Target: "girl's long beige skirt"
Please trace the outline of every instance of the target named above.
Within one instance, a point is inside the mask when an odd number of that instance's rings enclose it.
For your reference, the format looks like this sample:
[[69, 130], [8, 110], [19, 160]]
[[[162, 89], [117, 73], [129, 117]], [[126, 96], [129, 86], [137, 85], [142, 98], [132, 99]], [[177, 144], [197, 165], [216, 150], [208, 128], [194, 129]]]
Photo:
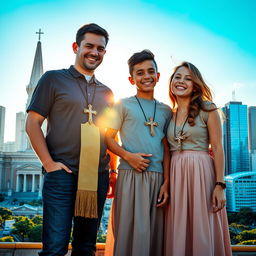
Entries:
[[213, 161], [209, 156], [207, 152], [199, 151], [185, 151], [181, 152], [176, 152], [172, 154], [170, 170], [170, 203], [167, 210], [166, 220], [165, 245], [165, 256], [232, 256], [231, 250], [228, 225], [227, 217], [225, 208], [214, 214], [211, 201], [213, 191], [215, 186], [215, 175]]
[[162, 208], [156, 208], [158, 193], [163, 182], [163, 174], [156, 172], [147, 172], [140, 173], [133, 170], [119, 170], [115, 193], [115, 197], [113, 201], [109, 222], [106, 246], [105, 251], [105, 256], [159, 256], [163, 255], [163, 236], [164, 228], [163, 224], [164, 218], [164, 213]]

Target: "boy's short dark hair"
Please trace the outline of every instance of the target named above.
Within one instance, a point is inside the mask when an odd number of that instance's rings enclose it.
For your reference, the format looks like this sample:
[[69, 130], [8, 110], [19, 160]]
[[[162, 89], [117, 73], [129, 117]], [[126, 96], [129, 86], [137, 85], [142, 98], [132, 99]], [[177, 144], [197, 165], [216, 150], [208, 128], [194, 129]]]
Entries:
[[146, 60], [152, 60], [155, 65], [157, 72], [157, 66], [156, 62], [154, 58], [154, 54], [149, 50], [146, 49], [140, 52], [135, 53], [130, 57], [128, 61], [129, 71], [129, 72], [132, 77], [133, 70], [135, 65], [142, 62]]
[[76, 43], [80, 46], [81, 41], [85, 38], [84, 37], [85, 33], [93, 33], [95, 34], [104, 36], [106, 40], [106, 45], [107, 45], [109, 38], [108, 32], [104, 29], [98, 25], [94, 23], [84, 24], [81, 28], [80, 27], [76, 34]]

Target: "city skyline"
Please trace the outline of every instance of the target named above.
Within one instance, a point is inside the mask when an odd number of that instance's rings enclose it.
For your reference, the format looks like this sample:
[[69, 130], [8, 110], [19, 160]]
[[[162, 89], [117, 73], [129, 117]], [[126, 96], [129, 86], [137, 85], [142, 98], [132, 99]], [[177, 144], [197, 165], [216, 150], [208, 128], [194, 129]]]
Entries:
[[44, 33], [41, 37], [44, 67], [44, 71], [52, 69], [66, 68], [75, 61], [71, 47], [77, 29], [84, 23], [95, 22], [107, 29], [110, 35], [110, 40], [105, 59], [96, 74], [98, 79], [112, 88], [117, 97], [131, 96], [135, 91], [128, 82], [128, 75], [127, 60], [132, 53], [147, 48], [154, 52], [161, 74], [160, 81], [156, 88], [156, 98], [168, 104], [168, 80], [174, 66], [184, 60], [190, 61], [198, 67], [207, 82], [213, 90], [215, 95], [214, 100], [219, 107], [232, 100], [232, 91], [236, 90], [236, 100], [241, 101], [249, 106], [256, 106], [254, 96], [251, 92], [256, 83], [256, 75], [254, 71], [256, 64], [256, 50], [254, 46], [256, 41], [256, 35], [251, 32], [256, 23], [253, 15], [256, 5], [253, 1], [248, 1], [246, 5], [237, 1], [218, 1], [213, 4], [200, 1], [193, 2], [183, 1], [182, 3], [165, 1], [112, 1], [105, 3], [98, 1], [89, 2], [76, 0], [72, 2], [66, 1], [27, 1], [6, 1], [0, 11], [0, 22], [9, 26], [1, 26], [2, 44], [0, 51], [4, 65], [1, 70], [0, 87], [1, 91], [0, 104], [6, 108], [5, 135], [5, 141], [14, 140], [15, 132], [15, 117], [17, 112], [25, 111], [25, 105], [27, 100], [26, 87], [29, 82], [38, 37], [36, 33], [40, 27]]

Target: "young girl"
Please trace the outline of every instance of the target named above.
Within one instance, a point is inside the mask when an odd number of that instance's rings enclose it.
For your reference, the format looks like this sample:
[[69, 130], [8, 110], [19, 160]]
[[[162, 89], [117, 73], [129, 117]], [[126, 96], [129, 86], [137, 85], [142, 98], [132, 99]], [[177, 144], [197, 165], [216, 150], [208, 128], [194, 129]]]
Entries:
[[[212, 96], [209, 88], [204, 81], [198, 69], [192, 63], [184, 62], [176, 67], [174, 72], [170, 79], [169, 92], [174, 114], [168, 128], [167, 134], [172, 154], [171, 158], [170, 173], [170, 203], [168, 207], [166, 219], [165, 256], [227, 256], [232, 255], [231, 251], [227, 219], [225, 207], [224, 156], [222, 141], [221, 121], [216, 107], [212, 102]], [[214, 155], [213, 160], [209, 154], [209, 144]]]

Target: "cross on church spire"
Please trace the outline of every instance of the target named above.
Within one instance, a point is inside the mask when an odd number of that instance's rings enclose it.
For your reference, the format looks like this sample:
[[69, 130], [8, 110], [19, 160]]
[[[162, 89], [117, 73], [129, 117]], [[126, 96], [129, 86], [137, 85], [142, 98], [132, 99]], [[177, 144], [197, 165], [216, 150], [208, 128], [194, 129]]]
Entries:
[[41, 32], [41, 28], [38, 30], [40, 31], [35, 33], [38, 34], [39, 34], [39, 42], [41, 39], [41, 34], [44, 34], [44, 32]]

